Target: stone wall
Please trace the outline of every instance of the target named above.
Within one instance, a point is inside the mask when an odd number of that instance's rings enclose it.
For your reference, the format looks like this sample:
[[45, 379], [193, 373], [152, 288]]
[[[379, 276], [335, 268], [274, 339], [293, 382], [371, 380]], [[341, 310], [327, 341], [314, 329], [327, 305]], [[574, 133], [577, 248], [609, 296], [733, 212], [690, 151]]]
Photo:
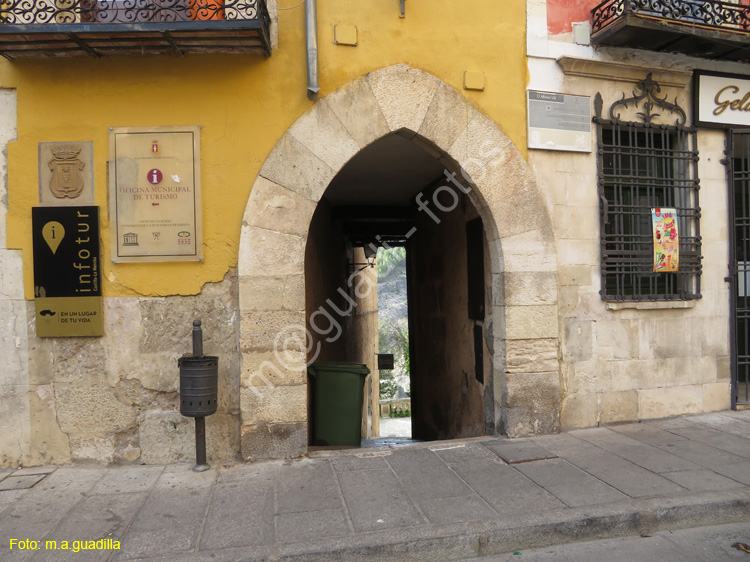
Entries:
[[346, 239], [340, 227], [334, 224], [331, 206], [322, 200], [311, 223], [306, 247], [305, 262], [305, 306], [310, 339], [306, 359], [308, 363], [318, 361], [347, 361], [347, 338], [343, 336], [345, 328], [345, 319], [330, 305], [326, 301], [330, 299], [339, 310], [346, 311], [349, 305], [339, 293], [338, 288], [346, 289], [347, 256]]
[[307, 394], [304, 356], [309, 342], [305, 333], [305, 245], [314, 210], [331, 181], [346, 162], [365, 147], [388, 134], [399, 133], [434, 155], [448, 170], [463, 167], [474, 182], [469, 196], [484, 224], [489, 252], [486, 256], [492, 272], [493, 300], [487, 312], [492, 321], [494, 405], [481, 404], [483, 409], [495, 410], [495, 427], [515, 436], [555, 431], [559, 421], [560, 372], [556, 361], [535, 362], [521, 353], [506, 377], [506, 341], [509, 358], [513, 349], [541, 349], [544, 356], [556, 356], [558, 328], [555, 245], [547, 207], [521, 153], [499, 125], [476, 109], [463, 95], [439, 79], [416, 68], [401, 64], [373, 71], [321, 99], [289, 128], [267, 157], [253, 186], [244, 216], [239, 259], [242, 368], [242, 429], [243, 455], [246, 459], [301, 455], [305, 451]]
[[18, 318], [28, 329], [28, 382], [21, 390], [27, 406], [16, 410], [29, 434], [19, 454], [3, 456], [3, 465], [64, 463], [72, 461], [92, 461], [100, 463], [158, 463], [193, 460], [195, 456], [193, 420], [179, 414], [179, 383], [178, 356], [192, 352], [192, 320], [200, 318], [204, 326], [204, 353], [219, 356], [219, 403], [217, 413], [207, 418], [207, 451], [209, 462], [237, 460], [239, 448], [239, 328], [236, 275], [231, 271], [221, 283], [207, 284], [199, 295], [155, 298], [136, 297], [104, 299], [105, 336], [98, 338], [36, 338], [33, 301], [29, 301]]
[[[561, 428], [566, 429], [724, 409], [730, 406], [729, 333], [729, 294], [725, 278], [728, 258], [727, 189], [723, 164], [724, 133], [701, 130], [698, 134], [702, 248], [703, 272], [701, 279], [702, 299], [688, 302], [604, 303], [600, 296], [600, 226], [597, 178], [596, 135], [591, 153], [531, 150], [530, 163], [543, 190], [553, 220], [559, 263], [558, 273], [563, 395], [561, 411]], [[662, 82], [661, 94], [690, 112], [689, 72], [618, 63], [608, 68], [604, 62], [567, 61], [558, 65], [557, 72], [538, 76], [533, 88], [592, 96], [601, 91], [606, 111], [611, 103], [632, 92], [636, 82], [653, 70], [655, 80]], [[555, 358], [551, 348], [548, 359]]]
[[[377, 368], [377, 354], [379, 350], [378, 282], [377, 268], [363, 268], [354, 279], [358, 280], [355, 285], [370, 288], [359, 292], [350, 290], [349, 294], [356, 305], [351, 315], [346, 318], [347, 361], [365, 364], [371, 370], [365, 381], [362, 423], [362, 439], [379, 437], [379, 421], [380, 417], [379, 398], [379, 372]], [[363, 248], [357, 247], [349, 250], [348, 254], [352, 263], [367, 263]], [[360, 270], [361, 266], [356, 266], [355, 271]], [[341, 310], [347, 310], [346, 304]]]
[[3, 326], [0, 330], [0, 466], [18, 466], [22, 461], [24, 452], [28, 451], [29, 429], [25, 422], [29, 415], [29, 402], [27, 398], [29, 363], [26, 330], [26, 305], [23, 294], [23, 277], [21, 254], [18, 250], [8, 250], [5, 234], [5, 218], [8, 211], [8, 174], [7, 151], [8, 141], [14, 140], [16, 135], [16, 90], [0, 90], [0, 322]]
[[0, 322], [3, 326], [0, 330], [0, 466], [19, 466], [29, 446], [29, 429], [25, 421], [29, 418], [28, 380], [28, 349], [21, 252], [7, 249], [6, 234], [6, 216], [8, 208], [7, 169], [7, 143], [16, 137], [16, 91], [0, 89]]

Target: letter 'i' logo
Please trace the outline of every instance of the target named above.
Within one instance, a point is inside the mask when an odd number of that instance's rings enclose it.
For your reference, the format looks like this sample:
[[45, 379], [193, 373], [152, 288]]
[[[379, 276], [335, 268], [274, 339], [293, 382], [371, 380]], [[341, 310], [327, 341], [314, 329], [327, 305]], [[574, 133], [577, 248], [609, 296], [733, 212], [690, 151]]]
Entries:
[[151, 152], [154, 154], [158, 154], [159, 152], [159, 146], [158, 141], [154, 140], [153, 142], [152, 140]]
[[147, 178], [150, 183], [154, 185], [158, 184], [162, 181], [163, 177], [162, 172], [157, 169], [150, 169], [147, 174]]
[[62, 224], [56, 221], [50, 221], [43, 226], [42, 233], [43, 238], [50, 248], [54, 255], [65, 235], [65, 230]]

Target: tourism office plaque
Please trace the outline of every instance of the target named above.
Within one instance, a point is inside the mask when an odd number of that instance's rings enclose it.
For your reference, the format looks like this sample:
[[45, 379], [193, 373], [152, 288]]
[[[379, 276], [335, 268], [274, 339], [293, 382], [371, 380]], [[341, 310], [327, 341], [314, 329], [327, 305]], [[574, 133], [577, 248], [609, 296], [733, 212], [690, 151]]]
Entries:
[[110, 129], [110, 161], [109, 178], [112, 233], [112, 258], [114, 262], [198, 261], [202, 259], [202, 234], [200, 168], [200, 132], [197, 126], [182, 127], [114, 128]]

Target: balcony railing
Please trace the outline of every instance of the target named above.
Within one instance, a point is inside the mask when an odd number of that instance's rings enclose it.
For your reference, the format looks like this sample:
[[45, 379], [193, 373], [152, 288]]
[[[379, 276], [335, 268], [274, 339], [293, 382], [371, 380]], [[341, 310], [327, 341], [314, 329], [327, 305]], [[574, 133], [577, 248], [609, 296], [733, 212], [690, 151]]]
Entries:
[[724, 2], [716, 0], [604, 0], [592, 10], [592, 42], [596, 44], [640, 48], [659, 51], [670, 51], [716, 59], [739, 60], [750, 60], [750, 6], [736, 2]]
[[0, 54], [9, 59], [78, 56], [88, 55], [97, 56], [153, 54], [219, 53], [270, 54], [270, 18], [264, 0], [0, 0]]

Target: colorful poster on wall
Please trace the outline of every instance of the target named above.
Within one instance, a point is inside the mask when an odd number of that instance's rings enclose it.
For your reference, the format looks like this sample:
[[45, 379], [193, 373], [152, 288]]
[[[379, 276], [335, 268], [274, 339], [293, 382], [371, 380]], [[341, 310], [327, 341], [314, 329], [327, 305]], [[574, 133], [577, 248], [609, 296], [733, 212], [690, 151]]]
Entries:
[[654, 245], [654, 261], [653, 272], [676, 272], [679, 268], [679, 239], [677, 225], [677, 214], [675, 209], [671, 208], [652, 208], [653, 241]]

